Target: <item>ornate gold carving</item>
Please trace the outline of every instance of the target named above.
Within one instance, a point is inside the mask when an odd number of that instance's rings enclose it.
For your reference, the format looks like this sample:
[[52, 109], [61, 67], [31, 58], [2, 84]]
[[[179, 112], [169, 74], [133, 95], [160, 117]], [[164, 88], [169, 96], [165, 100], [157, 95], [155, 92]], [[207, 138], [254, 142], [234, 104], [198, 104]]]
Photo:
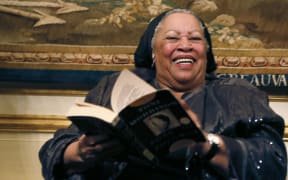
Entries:
[[251, 66], [254, 67], [265, 67], [268, 63], [268, 59], [267, 61], [266, 57], [256, 57], [252, 58], [251, 62]]
[[102, 64], [103, 62], [103, 56], [98, 54], [91, 54], [89, 55], [88, 55], [87, 59], [87, 63], [92, 64]]
[[0, 62], [3, 62], [1, 63], [5, 62], [10, 61], [10, 60], [12, 56], [12, 52], [0, 52]]
[[256, 57], [250, 56], [221, 56], [217, 55], [216, 57], [216, 61], [218, 65], [220, 68], [223, 67], [288, 67], [288, 56], [286, 57], [280, 57], [274, 56], [276, 57], [257, 56]]
[[[238, 67], [240, 65], [241, 61], [239, 57], [231, 56], [226, 56], [228, 57], [223, 57], [222, 64], [223, 66], [232, 67]], [[217, 60], [221, 58], [218, 58], [220, 57], [216, 58], [218, 64], [219, 64], [219, 60]]]
[[[0, 67], [11, 68], [17, 68], [21, 69], [26, 68], [59, 69], [104, 70], [120, 70], [124, 68], [134, 68], [134, 56], [135, 46], [73, 46], [63, 45], [59, 46], [47, 45], [0, 45]], [[240, 73], [244, 74], [263, 73], [288, 73], [288, 51], [281, 49], [215, 49], [214, 50], [215, 57], [218, 67], [217, 73]]]
[[31, 53], [15, 52], [0, 52], [0, 63], [17, 63], [21, 62], [24, 63], [39, 63], [62, 64], [80, 64], [84, 65], [95, 64], [132, 64], [133, 62], [133, 55], [129, 54], [95, 54], [73, 53], [42, 53], [44, 52], [39, 53], [35, 52]]
[[284, 67], [288, 67], [288, 57], [281, 57], [279, 61], [279, 64]]

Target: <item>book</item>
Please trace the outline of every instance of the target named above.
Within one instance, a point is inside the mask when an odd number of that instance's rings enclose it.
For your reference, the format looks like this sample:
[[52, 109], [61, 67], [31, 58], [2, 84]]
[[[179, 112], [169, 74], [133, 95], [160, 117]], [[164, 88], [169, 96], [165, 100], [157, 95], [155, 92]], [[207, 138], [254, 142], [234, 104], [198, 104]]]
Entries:
[[205, 137], [202, 132], [195, 124], [176, 98], [168, 89], [156, 89], [133, 73], [125, 68], [118, 77], [113, 87], [111, 97], [111, 105], [112, 109], [84, 102], [79, 102], [72, 106], [66, 117], [71, 120], [83, 133], [91, 133], [95, 132], [115, 134], [128, 146], [132, 148], [149, 161], [154, 162], [158, 162], [165, 158], [171, 148], [174, 145], [182, 141], [190, 140], [198, 142], [205, 141]]

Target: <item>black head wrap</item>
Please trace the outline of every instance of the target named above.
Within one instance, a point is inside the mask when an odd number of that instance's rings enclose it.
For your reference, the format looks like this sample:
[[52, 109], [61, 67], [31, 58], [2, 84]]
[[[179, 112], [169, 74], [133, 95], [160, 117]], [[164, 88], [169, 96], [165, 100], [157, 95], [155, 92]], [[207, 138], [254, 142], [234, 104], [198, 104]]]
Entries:
[[[151, 43], [154, 33], [155, 29], [167, 12], [172, 11], [170, 10], [162, 13], [153, 19], [149, 24], [147, 28], [141, 38], [137, 48], [136, 47], [135, 56], [135, 66], [138, 67], [151, 68], [152, 66], [153, 61], [152, 56], [152, 50]], [[212, 50], [212, 44], [211, 40], [210, 35], [205, 24], [199, 17], [195, 17], [199, 19], [203, 27], [204, 31], [204, 35], [207, 41], [209, 48], [208, 46], [207, 53], [207, 65], [206, 72], [209, 73], [213, 72], [217, 67]]]

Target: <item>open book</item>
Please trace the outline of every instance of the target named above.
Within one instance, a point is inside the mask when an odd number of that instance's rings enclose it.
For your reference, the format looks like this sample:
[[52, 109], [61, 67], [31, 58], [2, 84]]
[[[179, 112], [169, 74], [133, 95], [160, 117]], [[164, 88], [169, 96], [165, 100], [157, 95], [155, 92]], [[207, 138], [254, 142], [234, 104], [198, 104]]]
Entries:
[[190, 118], [186, 112], [169, 90], [165, 89], [157, 90], [133, 73], [128, 70], [123, 70], [116, 81], [112, 91], [111, 102], [112, 110], [104, 107], [83, 102], [74, 104], [66, 116], [84, 133], [91, 133], [95, 132], [108, 133], [117, 133], [125, 143], [134, 148], [147, 159], [151, 161], [159, 161], [168, 153], [171, 146], [180, 141], [190, 139], [198, 142], [205, 141], [205, 137]]

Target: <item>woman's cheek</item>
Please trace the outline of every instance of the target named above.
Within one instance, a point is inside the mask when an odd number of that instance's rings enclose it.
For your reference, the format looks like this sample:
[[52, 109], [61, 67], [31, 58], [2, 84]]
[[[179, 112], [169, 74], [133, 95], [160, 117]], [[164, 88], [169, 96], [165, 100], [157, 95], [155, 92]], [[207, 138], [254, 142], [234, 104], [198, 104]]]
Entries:
[[163, 54], [165, 57], [169, 57], [172, 56], [173, 52], [174, 52], [175, 46], [174, 46], [170, 44], [167, 44], [163, 46], [162, 49]]

